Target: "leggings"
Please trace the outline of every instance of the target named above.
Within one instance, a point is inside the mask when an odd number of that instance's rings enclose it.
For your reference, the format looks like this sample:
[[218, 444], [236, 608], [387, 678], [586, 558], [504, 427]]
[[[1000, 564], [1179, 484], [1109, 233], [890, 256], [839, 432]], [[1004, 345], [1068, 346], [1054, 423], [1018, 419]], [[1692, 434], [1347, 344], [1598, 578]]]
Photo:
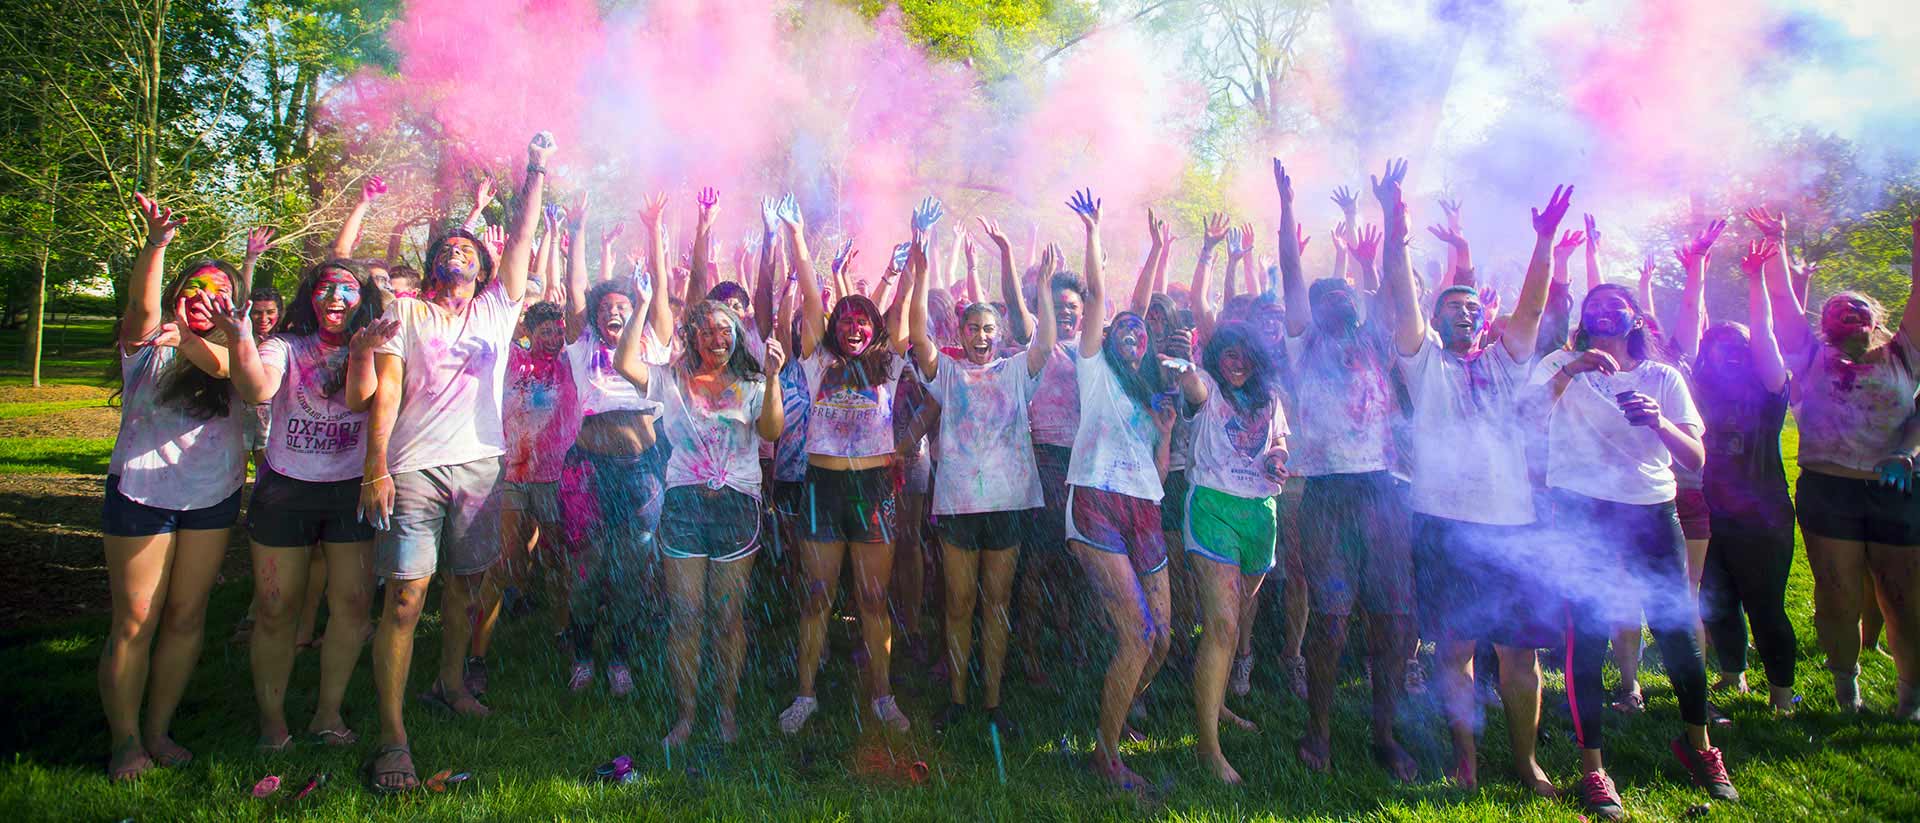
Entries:
[[659, 521], [664, 450], [657, 447], [638, 455], [602, 455], [575, 447], [568, 452], [562, 478], [562, 506], [572, 547], [568, 562], [571, 585], [568, 639], [577, 661], [592, 660], [596, 629], [605, 625], [612, 658], [623, 662], [631, 658], [631, 640], [645, 610], [659, 610], [657, 588], [650, 579], [659, 570], [653, 537]]
[[1643, 609], [1674, 689], [1684, 723], [1704, 726], [1707, 721], [1707, 690], [1703, 656], [1694, 629], [1699, 607], [1691, 596], [1686, 567], [1686, 549], [1674, 502], [1640, 505], [1612, 502], [1554, 489], [1554, 518], [1564, 533], [1563, 547], [1570, 554], [1563, 570], [1567, 601], [1566, 642], [1567, 695], [1580, 748], [1603, 749], [1602, 668], [1610, 635], [1619, 627], [1638, 624]]
[[1716, 516], [1712, 520], [1712, 535], [1707, 552], [1701, 591], [1701, 609], [1722, 673], [1738, 673], [1747, 670], [1747, 625], [1750, 620], [1754, 639], [1770, 685], [1789, 689], [1795, 681], [1796, 634], [1783, 605], [1794, 551], [1792, 523], [1773, 530], [1754, 522]]

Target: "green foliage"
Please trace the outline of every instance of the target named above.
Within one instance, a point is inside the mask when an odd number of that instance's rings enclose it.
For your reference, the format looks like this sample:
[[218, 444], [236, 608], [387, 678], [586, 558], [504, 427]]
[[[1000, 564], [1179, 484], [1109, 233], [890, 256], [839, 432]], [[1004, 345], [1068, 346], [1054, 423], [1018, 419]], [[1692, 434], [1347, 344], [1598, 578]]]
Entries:
[[967, 62], [987, 81], [998, 81], [1044, 57], [1049, 51], [1077, 40], [1093, 28], [1096, 21], [1095, 4], [1084, 0], [853, 0], [854, 7], [870, 19], [898, 7], [907, 35], [937, 58]]

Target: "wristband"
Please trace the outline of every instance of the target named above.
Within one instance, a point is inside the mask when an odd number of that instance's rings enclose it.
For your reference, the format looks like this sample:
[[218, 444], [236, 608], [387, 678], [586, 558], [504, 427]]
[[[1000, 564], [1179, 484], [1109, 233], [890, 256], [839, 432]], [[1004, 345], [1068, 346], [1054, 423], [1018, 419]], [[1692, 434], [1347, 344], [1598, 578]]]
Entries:
[[540, 174], [546, 174], [547, 170], [545, 166], [532, 163], [529, 163], [526, 169], [527, 175]]
[[361, 483], [362, 488], [370, 486], [391, 478], [391, 473], [384, 473], [381, 475], [371, 480], [366, 480]]

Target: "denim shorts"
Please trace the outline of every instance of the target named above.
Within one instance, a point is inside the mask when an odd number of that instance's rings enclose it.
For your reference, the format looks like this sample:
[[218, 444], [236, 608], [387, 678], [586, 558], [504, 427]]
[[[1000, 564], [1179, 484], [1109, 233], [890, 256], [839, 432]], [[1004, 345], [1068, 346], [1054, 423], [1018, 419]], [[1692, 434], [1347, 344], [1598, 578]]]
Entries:
[[380, 576], [403, 580], [430, 577], [437, 572], [440, 553], [444, 550], [449, 573], [460, 576], [478, 574], [490, 568], [501, 555], [500, 515], [503, 495], [503, 458], [497, 456], [451, 465], [394, 474], [395, 499], [388, 530], [380, 533], [377, 545], [375, 571]]

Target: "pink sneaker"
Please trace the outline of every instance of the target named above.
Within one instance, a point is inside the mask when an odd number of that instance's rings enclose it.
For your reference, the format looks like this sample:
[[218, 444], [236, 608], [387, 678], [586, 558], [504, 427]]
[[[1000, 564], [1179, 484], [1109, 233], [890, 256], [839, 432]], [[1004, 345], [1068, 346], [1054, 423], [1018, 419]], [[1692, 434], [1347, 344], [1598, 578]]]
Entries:
[[628, 667], [624, 664], [616, 663], [610, 665], [608, 669], [611, 693], [614, 697], [626, 697], [634, 691], [634, 682]]
[[569, 690], [574, 693], [579, 693], [590, 685], [594, 674], [594, 667], [591, 661], [580, 661], [573, 665], [568, 683]]

